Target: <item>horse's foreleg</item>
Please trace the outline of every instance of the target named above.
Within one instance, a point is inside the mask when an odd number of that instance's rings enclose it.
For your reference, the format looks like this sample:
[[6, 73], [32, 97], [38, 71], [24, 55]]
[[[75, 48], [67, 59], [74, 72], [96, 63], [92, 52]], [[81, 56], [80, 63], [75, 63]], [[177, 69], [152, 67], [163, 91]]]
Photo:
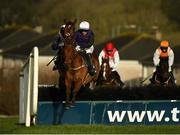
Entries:
[[82, 81], [80, 79], [78, 82], [77, 80], [74, 84], [74, 87], [72, 101], [72, 105], [74, 105], [75, 104], [76, 96], [82, 85]]
[[90, 81], [90, 85], [89, 87], [92, 91], [95, 87], [96, 83], [93, 81], [91, 83]]
[[71, 90], [71, 80], [67, 79], [65, 79], [66, 91], [66, 108], [69, 108], [70, 104], [70, 100]]

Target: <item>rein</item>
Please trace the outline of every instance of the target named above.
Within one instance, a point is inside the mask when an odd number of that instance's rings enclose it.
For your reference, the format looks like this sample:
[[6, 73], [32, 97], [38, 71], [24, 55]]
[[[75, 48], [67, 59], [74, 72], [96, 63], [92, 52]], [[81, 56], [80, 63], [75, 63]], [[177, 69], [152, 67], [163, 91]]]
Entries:
[[[87, 66], [85, 65], [87, 64], [82, 64], [81, 66], [75, 67], [71, 67], [71, 65], [72, 63], [68, 63], [65, 62], [66, 65], [68, 65], [68, 70], [72, 70], [75, 71], [80, 69]], [[76, 51], [74, 46], [72, 44], [68, 44], [65, 46], [68, 46], [73, 47], [74, 51], [73, 58], [72, 56], [71, 60], [73, 62], [73, 59], [78, 55], [78, 51]], [[85, 63], [83, 58], [82, 57], [83, 63]]]

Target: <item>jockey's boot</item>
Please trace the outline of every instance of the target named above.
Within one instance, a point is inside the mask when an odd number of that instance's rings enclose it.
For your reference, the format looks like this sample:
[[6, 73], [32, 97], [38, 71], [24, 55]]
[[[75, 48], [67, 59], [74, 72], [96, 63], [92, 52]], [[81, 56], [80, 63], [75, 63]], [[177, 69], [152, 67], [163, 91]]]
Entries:
[[58, 69], [57, 65], [54, 65], [53, 69], [52, 70], [54, 71]]
[[176, 80], [174, 76], [172, 71], [169, 72], [171, 78], [174, 83], [175, 84], [176, 84]]
[[156, 83], [155, 82], [156, 70], [153, 74], [152, 78], [149, 79], [152, 84]]
[[90, 76], [91, 75], [92, 76], [96, 74], [96, 70], [94, 65], [92, 61], [92, 56], [89, 52], [86, 56], [87, 64]]
[[54, 62], [55, 66], [54, 64], [53, 70], [58, 70], [58, 69], [62, 71], [64, 70], [63, 56], [60, 54], [60, 56], [59, 54]]

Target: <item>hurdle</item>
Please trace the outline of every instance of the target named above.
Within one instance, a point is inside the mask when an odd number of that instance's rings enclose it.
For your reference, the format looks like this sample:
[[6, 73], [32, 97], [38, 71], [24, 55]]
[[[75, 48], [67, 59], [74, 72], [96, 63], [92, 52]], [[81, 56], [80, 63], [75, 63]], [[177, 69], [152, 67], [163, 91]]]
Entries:
[[69, 124], [95, 124], [118, 125], [127, 125], [131, 124], [148, 125], [179, 125], [180, 121], [180, 102], [178, 99], [170, 100], [152, 100], [124, 101], [126, 100], [96, 101], [92, 100], [86, 101], [76, 101], [76, 107], [67, 110], [64, 105], [64, 101], [59, 99], [60, 91], [55, 86], [43, 85], [38, 85], [38, 65], [39, 57], [38, 48], [34, 47], [30, 54], [28, 58], [25, 62], [20, 73], [19, 111], [19, 123], [23, 124], [27, 127], [38, 124], [46, 125]]
[[38, 98], [38, 62], [39, 52], [37, 47], [34, 47], [29, 56], [25, 62], [21, 70], [20, 75], [20, 85], [19, 98], [19, 124], [25, 124], [26, 127], [28, 127], [32, 124], [31, 123], [35, 125], [36, 116], [37, 112]]

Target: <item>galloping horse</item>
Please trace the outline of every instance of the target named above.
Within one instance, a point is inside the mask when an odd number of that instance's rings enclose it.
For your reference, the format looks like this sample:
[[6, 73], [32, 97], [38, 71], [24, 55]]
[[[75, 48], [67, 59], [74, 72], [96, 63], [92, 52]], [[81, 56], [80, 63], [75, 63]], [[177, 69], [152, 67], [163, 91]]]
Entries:
[[155, 81], [154, 85], [159, 86], [166, 86], [164, 87], [169, 86], [173, 86], [174, 84], [174, 83], [170, 75], [169, 71], [168, 58], [160, 58], [160, 63], [158, 67], [157, 68], [157, 72], [156, 70], [157, 74], [155, 76]]
[[112, 73], [109, 63], [109, 59], [102, 59], [102, 61], [100, 73], [98, 78], [97, 85], [106, 85], [113, 86], [118, 85], [118, 83], [116, 79], [114, 78], [112, 78]]
[[[66, 66], [65, 77], [66, 95], [66, 107], [67, 109], [75, 104], [76, 96], [81, 87], [81, 86], [85, 86], [87, 84], [91, 82], [95, 82], [97, 80], [99, 73], [100, 68], [99, 66], [99, 62], [97, 57], [93, 52], [92, 57], [93, 62], [95, 65], [97, 73], [93, 76], [89, 75], [87, 66], [86, 65], [85, 61], [81, 55], [81, 53], [76, 51], [75, 48], [74, 33], [75, 35], [75, 25], [76, 21], [72, 21], [74, 22], [67, 22], [64, 31], [65, 36], [64, 47], [64, 63]], [[71, 88], [73, 89], [71, 94]], [[71, 95], [72, 93], [72, 97], [71, 99]]]

